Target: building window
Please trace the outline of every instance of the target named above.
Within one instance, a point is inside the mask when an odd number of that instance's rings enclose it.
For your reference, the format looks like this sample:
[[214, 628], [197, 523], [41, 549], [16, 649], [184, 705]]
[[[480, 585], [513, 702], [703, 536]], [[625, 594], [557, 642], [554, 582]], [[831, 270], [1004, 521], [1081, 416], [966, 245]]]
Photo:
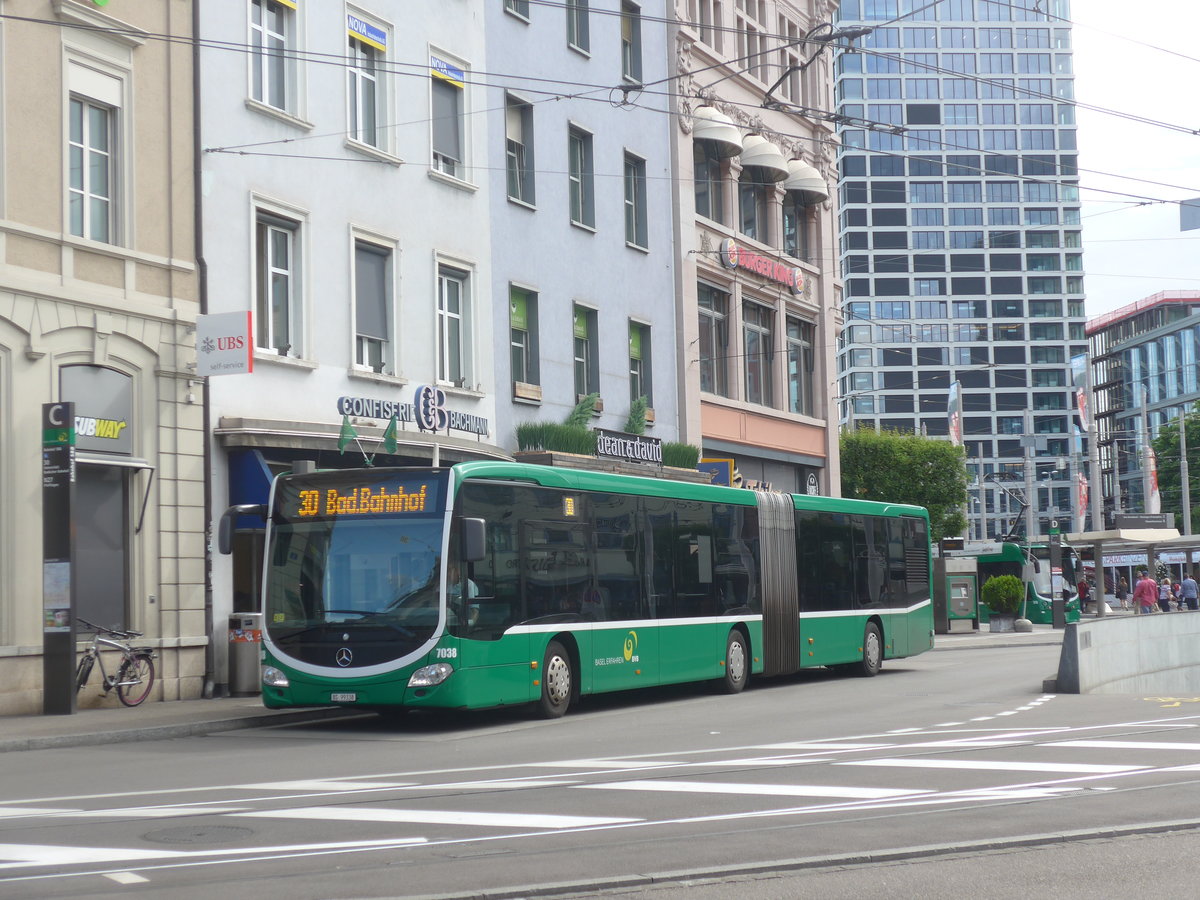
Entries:
[[538, 314], [537, 310], [538, 296], [535, 292], [510, 286], [509, 306], [510, 310], [511, 373], [513, 383], [540, 385], [539, 356], [537, 344], [538, 330]]
[[592, 135], [577, 128], [570, 128], [568, 135], [568, 169], [570, 218], [573, 223], [590, 227], [595, 226], [594, 197], [593, 141]]
[[735, 0], [735, 26], [737, 43], [736, 54], [745, 72], [755, 77], [760, 81], [767, 82], [768, 52], [766, 36], [767, 28], [766, 5], [764, 0]]
[[595, 311], [576, 305], [573, 309], [572, 325], [573, 329], [573, 352], [574, 384], [577, 400], [593, 393], [599, 393], [598, 365], [596, 340], [597, 324]]
[[277, 109], [294, 112], [293, 72], [295, 52], [294, 39], [296, 10], [294, 4], [271, 0], [251, 0], [250, 11], [251, 95], [253, 99]]
[[390, 355], [390, 330], [392, 302], [391, 253], [387, 248], [363, 241], [355, 240], [355, 310], [356, 332], [355, 363], [378, 373], [394, 365]]
[[810, 226], [808, 208], [794, 193], [790, 192], [785, 197], [783, 204], [782, 230], [783, 234], [783, 252], [795, 258], [810, 262], [811, 249], [810, 244]]
[[699, 336], [700, 391], [728, 397], [728, 315], [729, 293], [701, 282], [698, 287]]
[[529, 0], [505, 0], [504, 6], [505, 10], [527, 20], [529, 19]]
[[83, 98], [72, 96], [69, 101], [69, 136], [68, 159], [69, 174], [68, 205], [69, 228], [71, 235], [107, 243], [115, 242], [114, 212], [114, 190], [116, 181], [115, 110]]
[[651, 382], [651, 331], [650, 326], [630, 321], [629, 329], [630, 402], [634, 402], [640, 397], [645, 397], [648, 407], [653, 407], [653, 400]]
[[644, 160], [627, 153], [624, 158], [624, 192], [625, 234], [626, 242], [643, 248], [648, 246], [647, 223], [647, 197], [646, 164]]
[[464, 128], [464, 96], [465, 74], [462, 69], [436, 57], [432, 57], [431, 74], [431, 103], [432, 163], [435, 170], [460, 179], [465, 179]]
[[348, 14], [349, 51], [347, 60], [349, 135], [352, 140], [374, 147], [383, 147], [381, 113], [385, 107], [379, 75], [379, 63], [386, 58], [388, 36], [386, 31], [356, 16]]
[[722, 0], [689, 0], [688, 11], [688, 18], [690, 22], [699, 32], [700, 40], [719, 52], [722, 48], [723, 30], [723, 19]]
[[465, 386], [468, 374], [467, 358], [469, 319], [469, 272], [443, 264], [438, 266], [437, 302], [438, 330], [437, 361], [437, 376], [440, 381], [447, 382], [459, 387]]
[[589, 0], [565, 0], [567, 20], [567, 36], [569, 45], [585, 52], [590, 51], [589, 18]]
[[629, 2], [622, 2], [620, 27], [621, 33], [621, 48], [622, 76], [626, 79], [640, 83], [642, 79], [641, 22], [639, 6]]
[[257, 348], [274, 352], [281, 356], [301, 356], [299, 249], [300, 222], [259, 211], [256, 223], [256, 312]]
[[507, 95], [505, 114], [507, 192], [510, 199], [530, 204], [535, 203], [534, 177], [532, 105]]
[[815, 358], [813, 349], [815, 328], [812, 324], [790, 316], [787, 319], [787, 331], [786, 336], [787, 350], [788, 407], [791, 412], [812, 416], [814, 395], [813, 378]]
[[703, 216], [717, 222], [724, 222], [722, 162], [712, 141], [694, 141], [693, 146], [695, 202], [697, 215]]
[[757, 303], [747, 302], [742, 305], [743, 323], [745, 388], [747, 401], [766, 406], [772, 405], [773, 323], [774, 311], [768, 307]]
[[751, 166], [743, 169], [739, 177], [738, 187], [739, 207], [739, 230], [748, 237], [765, 243], [768, 239], [768, 224], [767, 220], [770, 192], [774, 190], [774, 184], [762, 180], [762, 176], [757, 168]]

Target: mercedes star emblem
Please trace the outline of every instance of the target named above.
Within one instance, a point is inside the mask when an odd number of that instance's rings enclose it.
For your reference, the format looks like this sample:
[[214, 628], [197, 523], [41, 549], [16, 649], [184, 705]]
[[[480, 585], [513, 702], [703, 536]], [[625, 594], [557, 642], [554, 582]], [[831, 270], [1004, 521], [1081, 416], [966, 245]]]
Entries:
[[353, 659], [353, 655], [350, 649], [345, 647], [343, 647], [338, 649], [335, 655], [335, 662], [341, 667], [345, 667], [350, 665]]

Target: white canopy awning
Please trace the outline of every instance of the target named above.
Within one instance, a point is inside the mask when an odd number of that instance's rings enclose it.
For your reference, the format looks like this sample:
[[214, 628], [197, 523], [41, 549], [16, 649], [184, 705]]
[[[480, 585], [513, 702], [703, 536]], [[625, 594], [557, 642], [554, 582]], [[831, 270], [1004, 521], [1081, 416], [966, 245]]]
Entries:
[[693, 115], [694, 121], [693, 140], [710, 142], [715, 148], [718, 158], [728, 158], [739, 155], [742, 151], [742, 141], [740, 132], [733, 123], [732, 119], [711, 106], [701, 106], [694, 110]]
[[813, 205], [827, 200], [830, 195], [828, 187], [818, 170], [810, 164], [802, 160], [793, 159], [787, 162], [788, 176], [784, 183], [784, 190], [798, 194], [806, 205]]
[[777, 146], [760, 135], [748, 135], [742, 142], [741, 162], [743, 167], [755, 167], [765, 175], [765, 180], [777, 182], [784, 181], [788, 176], [787, 160]]

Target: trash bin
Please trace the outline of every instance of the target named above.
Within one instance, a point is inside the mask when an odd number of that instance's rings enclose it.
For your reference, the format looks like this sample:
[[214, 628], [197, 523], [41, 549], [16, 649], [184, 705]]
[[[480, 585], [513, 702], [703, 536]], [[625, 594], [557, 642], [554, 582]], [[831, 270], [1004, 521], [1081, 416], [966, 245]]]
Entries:
[[237, 613], [229, 616], [228, 631], [228, 683], [230, 694], [236, 696], [256, 695], [261, 692], [261, 671], [262, 613]]

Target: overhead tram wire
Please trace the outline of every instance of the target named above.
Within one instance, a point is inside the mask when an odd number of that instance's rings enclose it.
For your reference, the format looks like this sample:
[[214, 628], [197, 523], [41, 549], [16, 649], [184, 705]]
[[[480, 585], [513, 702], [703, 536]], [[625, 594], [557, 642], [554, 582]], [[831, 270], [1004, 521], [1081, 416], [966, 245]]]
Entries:
[[[469, 74], [499, 77], [509, 77], [525, 81], [549, 82], [559, 85], [586, 88], [585, 92], [574, 94], [566, 94], [525, 87], [517, 89], [529, 92], [545, 94], [544, 100], [577, 99], [593, 102], [608, 102], [608, 99], [588, 97], [584, 94], [601, 91], [608, 91], [622, 86], [609, 84], [592, 84], [584, 82], [569, 82], [560, 80], [512, 74], [487, 72], [476, 70]], [[644, 84], [639, 87], [640, 92], [662, 97], [692, 99], [692, 96], [676, 93], [647, 90], [655, 85], [694, 75], [702, 71], [719, 68], [731, 62], [743, 61], [753, 57], [778, 51], [781, 47], [772, 47], [736, 58], [677, 75], [668, 76], [658, 81]], [[200, 46], [212, 49], [248, 54], [256, 51], [251, 45], [234, 42], [183, 39], [168, 35], [153, 34], [149, 37], [165, 41], [190, 45], [197, 42]], [[344, 67], [348, 64], [348, 57], [334, 54], [321, 54], [308, 51], [290, 51], [282, 55], [290, 59]], [[424, 63], [405, 63], [393, 61], [385, 61], [384, 69], [397, 76], [424, 78], [428, 77], [428, 66]], [[294, 143], [321, 137], [344, 136], [349, 131], [340, 131], [315, 135], [238, 145], [230, 145], [220, 148], [206, 148], [206, 151], [217, 152], [231, 151], [245, 147], [269, 145], [273, 143]], [[105, 33], [119, 32], [119, 30], [54, 21], [29, 17], [21, 17], [10, 14], [0, 14], [0, 18], [58, 27], [69, 27]], [[1113, 178], [1140, 181], [1166, 187], [1173, 187], [1182, 190], [1195, 190], [1186, 187], [1141, 179], [1119, 174], [1086, 169], [1078, 170]], [[513, 85], [491, 83], [486, 81], [471, 81], [469, 83], [484, 87], [494, 87], [504, 89], [514, 89]], [[563, 7], [563, 3], [555, 3], [548, 0], [529, 0], [543, 5]], [[385, 126], [390, 128], [411, 124], [417, 124], [430, 121], [425, 119]], [[652, 107], [640, 106], [637, 108], [648, 109], [664, 114], [671, 115], [670, 110], [659, 110]], [[815, 140], [805, 135], [783, 135], [800, 140]], [[314, 155], [310, 158], [336, 160], [346, 157], [322, 157]], [[1110, 112], [1118, 115], [1122, 114], [1099, 107], [1089, 107], [1101, 112]], [[759, 109], [756, 105], [748, 103], [733, 103], [753, 109]], [[866, 48], [854, 47], [854, 52], [874, 52]], [[490, 108], [486, 110], [472, 111], [472, 114], [493, 111], [497, 108]], [[677, 20], [667, 19], [657, 19], [656, 21], [669, 23]], [[787, 46], [805, 42], [805, 40], [788, 42]], [[1161, 123], [1166, 127], [1173, 127], [1182, 130], [1182, 126], [1172, 126], [1166, 123]], [[402, 71], [401, 68], [412, 68], [416, 71]], [[619, 11], [611, 11], [611, 15], [620, 15]], [[1060, 102], [1057, 98], [1052, 98], [1047, 95], [1047, 99]], [[869, 151], [868, 152], [884, 153], [887, 151]], [[825, 113], [830, 116], [836, 116], [836, 113]], [[961, 73], [949, 73], [957, 76]], [[975, 81], [984, 81], [975, 77]], [[905, 15], [913, 15], [915, 11]], [[1133, 194], [1127, 196], [1139, 196]]]

